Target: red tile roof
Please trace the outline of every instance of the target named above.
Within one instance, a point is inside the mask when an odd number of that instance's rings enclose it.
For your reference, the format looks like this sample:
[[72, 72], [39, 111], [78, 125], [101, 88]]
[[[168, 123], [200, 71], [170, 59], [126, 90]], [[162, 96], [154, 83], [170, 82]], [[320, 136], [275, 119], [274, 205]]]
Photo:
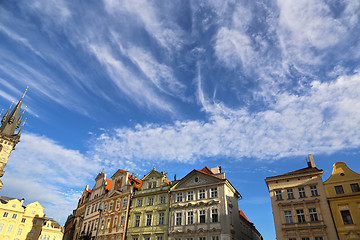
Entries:
[[250, 222], [242, 210], [239, 210], [239, 214], [243, 217], [249, 222]]
[[91, 193], [92, 189], [90, 189], [86, 190], [90, 193]]
[[210, 175], [214, 175], [214, 174], [206, 165], [204, 168], [199, 171], [201, 171], [205, 173]]
[[108, 179], [106, 179], [107, 183], [106, 188], [105, 189], [110, 191], [112, 183], [112, 180]]

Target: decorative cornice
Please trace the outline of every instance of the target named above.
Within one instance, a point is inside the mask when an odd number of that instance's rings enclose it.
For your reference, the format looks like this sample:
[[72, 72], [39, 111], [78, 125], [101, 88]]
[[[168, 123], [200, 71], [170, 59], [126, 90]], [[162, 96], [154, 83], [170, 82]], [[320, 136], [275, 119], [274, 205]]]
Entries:
[[217, 200], [213, 199], [211, 200], [206, 202], [202, 201], [194, 203], [190, 203], [182, 204], [179, 203], [175, 205], [172, 205], [171, 208], [178, 209], [191, 208], [204, 206], [208, 206], [220, 204], [220, 200]]

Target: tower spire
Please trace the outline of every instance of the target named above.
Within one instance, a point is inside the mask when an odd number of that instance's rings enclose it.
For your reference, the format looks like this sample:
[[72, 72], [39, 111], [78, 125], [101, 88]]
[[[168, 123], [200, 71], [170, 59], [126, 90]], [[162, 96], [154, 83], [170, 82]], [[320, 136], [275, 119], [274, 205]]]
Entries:
[[[1, 122], [2, 124], [0, 128], [0, 133], [2, 133], [6, 135], [10, 135], [10, 136], [14, 135], [16, 129], [20, 126], [22, 117], [22, 114], [19, 120], [19, 117], [21, 109], [22, 102], [25, 95], [28, 89], [27, 87], [22, 97], [11, 112], [9, 115], [9, 113], [11, 106], [10, 107], [4, 116]], [[19, 121], [20, 119], [20, 123]]]
[[20, 138], [23, 128], [26, 122], [27, 118], [25, 118], [25, 119], [18, 133], [17, 132], [17, 137]]
[[14, 102], [13, 100], [9, 108], [3, 117], [1, 121], [1, 124], [5, 124], [3, 123], [6, 122], [11, 108]]

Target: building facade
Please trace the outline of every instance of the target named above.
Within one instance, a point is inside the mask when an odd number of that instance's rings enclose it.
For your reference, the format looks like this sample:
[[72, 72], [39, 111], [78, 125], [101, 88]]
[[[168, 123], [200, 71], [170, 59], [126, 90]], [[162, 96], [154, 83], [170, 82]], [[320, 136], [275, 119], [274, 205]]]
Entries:
[[102, 209], [102, 201], [105, 196], [111, 188], [112, 181], [106, 178], [106, 174], [102, 171], [97, 176], [95, 179], [95, 184], [92, 190], [88, 190], [90, 193], [86, 199], [84, 205], [84, 214], [82, 223], [80, 229], [80, 235], [79, 239], [95, 239], [98, 231], [101, 210], [98, 209]]
[[134, 192], [131, 203], [127, 233], [127, 240], [167, 240], [168, 238], [169, 205], [169, 193], [171, 182], [167, 180], [164, 172], [157, 172], [155, 168], [142, 178], [142, 186]]
[[63, 238], [63, 229], [57, 222], [50, 218], [44, 218], [43, 224], [41, 229], [41, 233], [39, 239], [40, 240], [62, 240]]
[[129, 180], [129, 172], [121, 169], [119, 169], [112, 177], [112, 185], [110, 190], [107, 194], [102, 200], [104, 208], [101, 213], [100, 220], [101, 224], [98, 232], [97, 239], [102, 240], [125, 240], [126, 236], [126, 231], [127, 227], [131, 196], [133, 189], [131, 184]]
[[[43, 212], [43, 208], [39, 202], [36, 202], [29, 204], [26, 206], [23, 205], [24, 199], [19, 199], [0, 196], [0, 239], [5, 240], [30, 240], [45, 239], [42, 235], [43, 231], [44, 224], [47, 220]], [[62, 239], [63, 233], [61, 228], [57, 228], [51, 236], [52, 236], [51, 240], [58, 240]]]
[[338, 239], [328, 204], [322, 179], [323, 170], [317, 169], [314, 161], [312, 155], [309, 155], [308, 167], [299, 170], [276, 176], [268, 177], [265, 179], [270, 195], [274, 219], [276, 234], [278, 240], [333, 240]]
[[239, 240], [261, 240], [263, 239], [262, 236], [256, 228], [254, 224], [248, 220], [248, 219], [242, 210], [239, 210], [240, 220], [240, 229], [239, 227], [240, 232], [240, 236]]
[[89, 185], [86, 185], [86, 186], [78, 202], [78, 206], [77, 206], [76, 210], [72, 211], [74, 212], [74, 229], [73, 238], [70, 239], [78, 240], [81, 234], [83, 224], [85, 213], [85, 205], [90, 197], [91, 189], [89, 189]]
[[[15, 148], [16, 144], [20, 141], [20, 138], [23, 126], [19, 129], [18, 133], [15, 133], [16, 129], [20, 127], [24, 112], [20, 116], [21, 107], [26, 91], [23, 96], [12, 111], [10, 113], [11, 107], [7, 111], [2, 118], [1, 122], [0, 131], [0, 178], [5, 174], [4, 169], [7, 163], [9, 157], [11, 153]], [[3, 184], [0, 179], [0, 189], [2, 188]]]
[[354, 172], [343, 162], [338, 162], [333, 165], [333, 171], [331, 176], [324, 183], [325, 191], [327, 196], [334, 220], [338, 235], [340, 240], [355, 239], [360, 239], [360, 187], [359, 189], [360, 181], [360, 174]]
[[193, 170], [183, 178], [171, 187], [170, 208], [169, 235], [169, 239], [174, 240], [220, 240], [240, 239], [240, 219], [238, 207], [238, 199], [242, 197], [238, 192], [225, 177], [225, 173], [218, 167], [210, 169], [205, 167], [201, 170]]

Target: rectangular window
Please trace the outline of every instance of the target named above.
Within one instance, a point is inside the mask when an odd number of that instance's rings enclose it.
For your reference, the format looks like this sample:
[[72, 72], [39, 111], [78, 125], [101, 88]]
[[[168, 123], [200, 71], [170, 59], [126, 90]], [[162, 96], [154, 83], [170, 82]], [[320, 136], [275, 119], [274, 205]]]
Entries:
[[218, 222], [218, 210], [216, 209], [212, 209], [212, 222]]
[[16, 219], [17, 218], [17, 214], [15, 213], [12, 215], [12, 219]]
[[157, 240], [163, 240], [163, 237], [161, 236], [157, 236]]
[[181, 225], [182, 213], [176, 213], [176, 216], [175, 225], [180, 226]]
[[285, 219], [286, 224], [292, 224], [293, 223], [292, 212], [290, 211], [284, 211]]
[[149, 190], [152, 186], [152, 183], [149, 182], [148, 185]]
[[[106, 228], [110, 228], [110, 223], [111, 219], [108, 219], [107, 221]], [[89, 226], [90, 226], [90, 225], [89, 224]]]
[[193, 240], [193, 238], [188, 238], [185, 240]]
[[139, 207], [142, 206], [142, 199], [139, 199], [138, 202], [137, 206]]
[[8, 233], [12, 232], [14, 225], [13, 224], [9, 224], [6, 231]]
[[139, 227], [140, 221], [140, 215], [137, 215], [135, 218], [135, 227]]
[[288, 200], [289, 199], [294, 199], [294, 196], [293, 189], [287, 189]]
[[110, 212], [113, 208], [113, 205], [112, 201], [109, 205], [109, 210]]
[[113, 227], [114, 229], [117, 225], [117, 218], [115, 216], [113, 223]]
[[87, 210], [87, 215], [89, 215], [90, 211], [90, 207], [91, 209], [90, 205]]
[[305, 222], [305, 218], [304, 211], [301, 209], [297, 210], [296, 209], [298, 221], [300, 223], [304, 223]]
[[157, 183], [155, 182], [153, 182], [153, 188], [156, 188]]
[[205, 210], [200, 210], [199, 213], [199, 222], [201, 223], [205, 223]]
[[302, 186], [301, 188], [298, 188], [299, 193], [299, 197], [301, 198], [305, 198], [306, 197], [305, 190]]
[[165, 203], [165, 196], [161, 196], [160, 198], [160, 202], [161, 204]]
[[94, 209], [95, 213], [97, 210], [98, 204], [95, 205], [95, 211]]
[[33, 225], [36, 225], [37, 224], [37, 220], [35, 220], [37, 219], [33, 220]]
[[18, 228], [16, 235], [20, 236], [22, 233], [23, 228], [22, 230], [22, 228]]
[[191, 211], [187, 213], [188, 215], [188, 219], [187, 224], [193, 224], [193, 212]]
[[201, 189], [203, 190], [199, 190], [199, 199], [205, 199], [205, 189]]
[[211, 198], [217, 197], [218, 194], [216, 186], [215, 188], [211, 188]]
[[313, 196], [319, 196], [317, 189], [317, 187], [315, 186], [310, 186], [311, 194]]
[[3, 215], [4, 218], [7, 218], [8, 216], [8, 212], [4, 212]]
[[212, 240], [219, 240], [219, 236], [214, 236], [213, 235]]
[[94, 211], [94, 205], [92, 205], [91, 212], [92, 214]]
[[146, 226], [151, 226], [152, 215], [151, 214], [147, 214], [147, 217]]
[[164, 223], [164, 213], [159, 213], [159, 225], [163, 225]]
[[128, 199], [126, 198], [123, 199], [123, 203], [122, 207], [126, 207], [127, 205], [127, 203]]
[[199, 240], [206, 240], [206, 237], [199, 237]]
[[189, 191], [187, 194], [187, 200], [189, 201], [193, 200], [193, 191]]
[[118, 199], [116, 202], [115, 208], [118, 209], [119, 209], [120, 205], [120, 201]]
[[358, 183], [354, 183], [356, 184], [350, 184], [352, 191], [353, 192], [359, 192], [360, 190]]
[[315, 240], [323, 240], [323, 237], [315, 237]]
[[277, 200], [282, 200], [282, 194], [281, 190], [277, 190], [279, 191], [275, 191], [276, 199]]
[[0, 235], [1, 233], [2, 232], [5, 225], [5, 223], [0, 223]]
[[120, 226], [123, 226], [124, 222], [124, 216], [121, 216], [120, 221]]
[[316, 210], [316, 208], [310, 208], [309, 211], [310, 220], [311, 222], [315, 222], [318, 221], [318, 216]]
[[344, 192], [342, 185], [338, 185], [340, 186], [335, 186], [336, 195], [337, 194], [343, 194]]
[[150, 240], [150, 237], [145, 237], [144, 240]]
[[101, 225], [100, 229], [103, 230], [104, 228], [104, 220], [101, 221]]
[[155, 198], [149, 198], [148, 205], [153, 205], [154, 199]]
[[177, 202], [182, 202], [182, 193], [177, 193]]
[[296, 238], [290, 238], [287, 240], [296, 240]]
[[345, 211], [341, 211], [341, 215], [344, 223], [345, 225], [352, 224], [353, 224], [353, 223], [350, 212], [349, 210], [343, 210]]
[[305, 240], [310, 240], [309, 237], [303, 237], [300, 239]]

